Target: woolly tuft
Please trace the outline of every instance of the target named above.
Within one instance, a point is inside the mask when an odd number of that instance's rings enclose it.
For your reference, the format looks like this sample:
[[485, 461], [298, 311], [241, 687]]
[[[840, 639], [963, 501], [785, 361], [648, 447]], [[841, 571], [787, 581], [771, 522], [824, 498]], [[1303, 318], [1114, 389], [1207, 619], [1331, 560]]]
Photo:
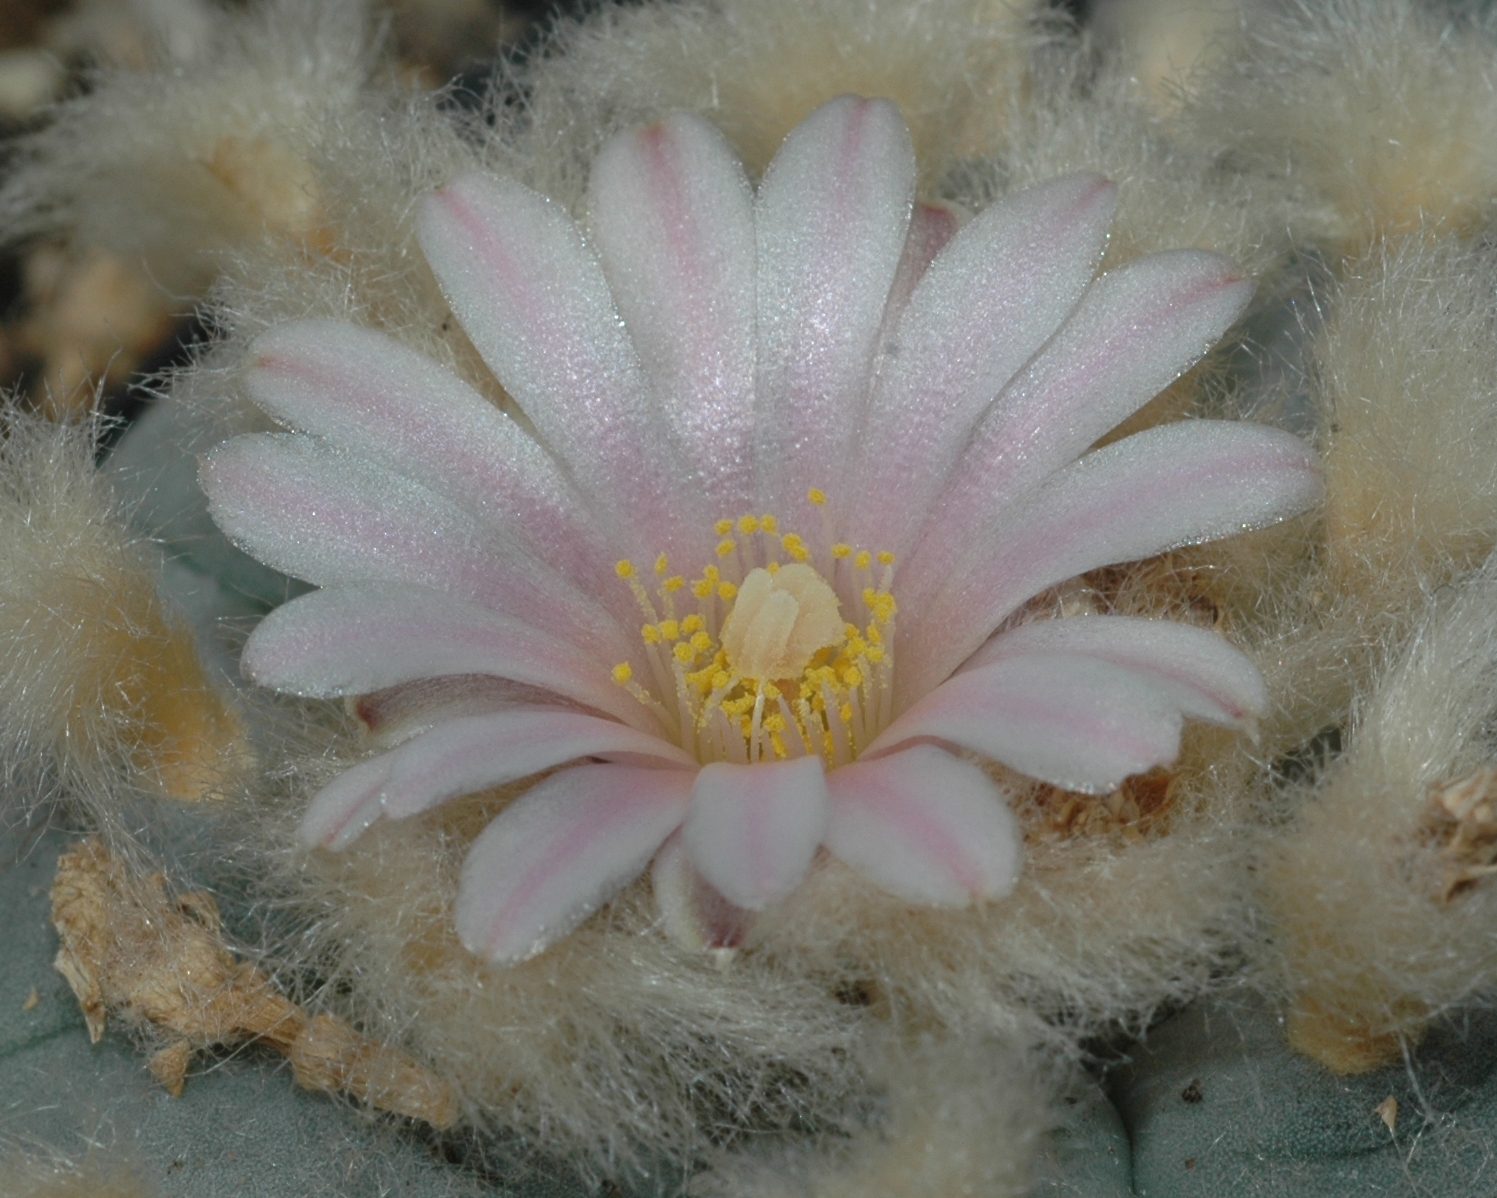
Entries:
[[210, 30], [193, 37], [194, 48], [177, 62], [164, 44], [154, 70], [102, 70], [88, 93], [58, 106], [49, 125], [20, 143], [0, 192], [0, 225], [7, 239], [62, 232], [144, 263], [158, 284], [172, 294], [198, 295], [217, 270], [215, 256], [245, 240], [268, 234], [306, 247], [323, 244], [321, 199], [307, 159], [332, 120], [356, 106], [378, 59], [365, 25], [362, 4], [347, 0], [321, 5], [279, 0], [238, 13], [200, 11]]
[[708, 955], [680, 949], [658, 931], [647, 883], [638, 885], [552, 950], [518, 966], [487, 966], [462, 948], [452, 929], [451, 905], [465, 848], [509, 796], [488, 793], [399, 824], [374, 828], [345, 853], [307, 855], [293, 841], [303, 803], [295, 801], [258, 838], [283, 837], [277, 884], [285, 889], [277, 920], [298, 928], [279, 943], [284, 965], [320, 980], [313, 1001], [347, 1016], [367, 1033], [400, 1044], [454, 1087], [468, 1128], [507, 1135], [483, 1140], [479, 1152], [508, 1159], [517, 1153], [568, 1159], [585, 1177], [639, 1175], [666, 1162], [683, 1167], [748, 1131], [848, 1128], [856, 1119], [865, 1087], [853, 1052], [867, 1015], [810, 980], [763, 961], [741, 960], [723, 969]]
[[1236, 169], [1289, 185], [1296, 195], [1295, 230], [1300, 238], [1326, 242], [1337, 253], [1356, 259], [1380, 236], [1395, 236], [1426, 228], [1470, 234], [1490, 219], [1497, 196], [1497, 45], [1490, 16], [1448, 14], [1446, 7], [1409, 0], [1296, 0], [1280, 9], [1255, 4], [1239, 35], [1222, 48], [1220, 68], [1194, 78], [1189, 117], [1202, 144], [1226, 153]]
[[1491, 861], [1496, 778], [1486, 773], [1497, 754], [1491, 731], [1497, 698], [1497, 566], [1490, 562], [1474, 577], [1431, 598], [1406, 649], [1393, 656], [1354, 716], [1344, 753], [1298, 799], [1301, 815], [1281, 841], [1264, 845], [1259, 875], [1263, 902], [1271, 917], [1271, 964], [1291, 998], [1290, 1035], [1295, 1046], [1341, 1072], [1357, 1072], [1396, 1060], [1404, 1043], [1416, 1042], [1429, 1018], [1459, 1003], [1491, 999], [1497, 953], [1490, 930], [1497, 915], [1497, 888], [1486, 876]]
[[0, 722], [0, 748], [9, 796], [44, 796], [52, 786], [79, 803], [101, 804], [123, 783], [138, 781], [175, 797], [192, 800], [210, 794], [249, 760], [239, 717], [203, 674], [189, 628], [158, 594], [156, 557], [129, 532], [107, 485], [94, 469], [95, 429], [87, 424], [57, 425], [9, 407], [0, 413]]
[[703, 1198], [926, 1198], [1016, 1198], [1030, 1192], [1032, 1165], [1041, 1134], [1049, 1121], [1046, 1101], [1031, 1062], [1003, 1043], [923, 1039], [907, 1044], [880, 1043], [874, 1075], [882, 1089], [878, 1112], [871, 1125], [843, 1141], [812, 1152], [804, 1146], [774, 1155], [764, 1152], [723, 1160], [717, 1169], [694, 1179], [690, 1192]]
[[812, 4], [789, 0], [726, 4], [681, 0], [642, 8], [608, 4], [584, 21], [560, 26], [546, 58], [518, 81], [529, 93], [526, 137], [521, 150], [539, 173], [529, 182], [547, 194], [572, 204], [581, 196], [592, 160], [607, 138], [624, 128], [648, 124], [675, 110], [700, 111], [725, 133], [753, 178], [761, 173], [786, 134], [821, 103], [842, 93], [888, 97], [897, 104], [912, 133], [917, 160], [928, 189], [952, 159], [980, 148], [981, 132], [1010, 101], [1015, 80], [1025, 78], [1027, 51], [1047, 35], [1038, 0], [943, 0], [915, 5], [892, 0], [841, 0]]

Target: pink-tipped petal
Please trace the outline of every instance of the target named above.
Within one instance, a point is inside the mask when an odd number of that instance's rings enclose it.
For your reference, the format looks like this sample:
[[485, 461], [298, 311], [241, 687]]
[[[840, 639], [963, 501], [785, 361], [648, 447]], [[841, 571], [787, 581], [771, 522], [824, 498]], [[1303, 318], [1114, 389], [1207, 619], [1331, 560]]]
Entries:
[[1077, 174], [1029, 188], [992, 204], [957, 233], [924, 275], [897, 330], [862, 431], [857, 494], [848, 496], [848, 540], [902, 552], [982, 413], [1018, 369], [1068, 317], [1094, 275], [1116, 205], [1116, 187], [1096, 174]]
[[1206, 251], [1180, 250], [1147, 255], [1099, 277], [1052, 341], [1011, 381], [981, 420], [954, 466], [937, 474], [948, 480], [931, 506], [912, 553], [904, 563], [908, 599], [916, 606], [928, 596], [997, 509], [1029, 492], [1055, 470], [1066, 465], [1182, 374], [1236, 321], [1254, 290], [1227, 258]]
[[260, 685], [310, 697], [333, 697], [368, 693], [426, 678], [485, 673], [540, 688], [609, 713], [637, 727], [653, 730], [656, 723], [646, 708], [613, 683], [607, 667], [569, 640], [509, 619], [480, 606], [416, 586], [378, 584], [334, 587], [299, 597], [269, 613], [246, 642], [240, 665], [245, 674]]
[[1090, 453], [1056, 474], [1022, 504], [1004, 507], [973, 537], [967, 559], [950, 573], [934, 600], [917, 608], [919, 621], [906, 620], [901, 628], [901, 694], [905, 702], [933, 688], [986, 640], [990, 633], [1024, 601], [1050, 586], [1100, 566], [1145, 558], [1183, 545], [1207, 541], [1276, 522], [1305, 510], [1318, 501], [1322, 491], [1316, 455], [1303, 441], [1284, 431], [1246, 422], [1183, 421], [1148, 430]]
[[701, 549], [707, 541], [685, 518], [691, 516], [665, 424], [650, 399], [637, 356], [620, 321], [601, 267], [562, 207], [514, 181], [475, 172], [422, 199], [416, 220], [420, 244], [460, 323], [497, 378], [534, 424], [544, 443], [568, 465], [572, 480], [601, 518], [612, 518], [630, 553], [652, 555], [660, 549]]
[[652, 886], [659, 915], [665, 931], [677, 944], [694, 951], [735, 949], [743, 944], [758, 918], [757, 913], [734, 905], [704, 879], [687, 857], [681, 832], [677, 831], [668, 838], [656, 854], [651, 866]]
[[674, 432], [716, 511], [745, 511], [752, 497], [755, 253], [752, 193], [742, 168], [722, 135], [700, 117], [682, 112], [648, 128], [620, 135], [605, 147], [593, 167], [589, 194], [590, 228], [621, 316]]
[[1244, 726], [1267, 709], [1268, 693], [1260, 672], [1246, 656], [1217, 633], [1171, 620], [1099, 615], [1035, 621], [994, 637], [963, 666], [964, 671], [1032, 653], [1063, 653], [1091, 657], [1139, 672], [1167, 694], [1184, 715], [1230, 726]]
[[372, 463], [419, 482], [433, 492], [503, 528], [532, 554], [564, 570], [574, 581], [594, 586], [609, 563], [604, 540], [559, 468], [539, 444], [493, 404], [428, 357], [375, 330], [335, 321], [301, 321], [272, 329], [257, 338], [251, 349], [254, 364], [245, 381], [252, 400], [275, 419]]
[[392, 750], [344, 771], [313, 798], [299, 829], [304, 843], [340, 851], [382, 816], [393, 819], [407, 818], [455, 797], [513, 781], [578, 758], [630, 754], [685, 768], [696, 766], [694, 759], [669, 742], [617, 723], [575, 711], [524, 708], [501, 713], [450, 720]]
[[856, 762], [832, 771], [827, 779], [832, 815], [825, 845], [833, 855], [861, 871], [885, 890], [916, 903], [953, 907], [1008, 895], [1016, 881], [1022, 860], [1022, 835], [1001, 791], [981, 769], [935, 746], [922, 744], [873, 760]]
[[873, 352], [907, 232], [914, 186], [914, 157], [909, 132], [892, 102], [843, 96], [823, 104], [790, 133], [764, 175], [755, 209], [758, 255], [758, 357], [755, 467], [762, 506], [793, 522], [804, 517], [806, 488], [816, 486], [839, 495], [843, 465], [864, 405]]
[[1100, 792], [1115, 788], [1125, 777], [1174, 760], [1178, 750], [1181, 716], [1178, 707], [1142, 674], [1098, 659], [1064, 654], [1033, 654], [998, 662], [952, 677], [897, 719], [865, 749], [865, 759], [918, 739], [937, 739], [971, 749], [1030, 776], [1070, 790]]
[[662, 842], [680, 824], [688, 804], [693, 780], [690, 771], [597, 764], [569, 768], [536, 785], [503, 811], [475, 841], [462, 870], [455, 915], [459, 939], [474, 954], [500, 964], [521, 961], [536, 954], [573, 929], [643, 871]]
[[533, 626], [567, 626], [581, 643], [602, 646], [618, 634], [612, 617], [588, 595], [468, 513], [423, 486], [362, 459], [339, 452], [315, 438], [294, 434], [251, 434], [233, 438], [204, 458], [198, 475], [213, 518], [234, 543], [273, 568], [318, 585], [378, 582], [416, 583], [479, 602]]
[[683, 832], [687, 855], [704, 878], [736, 906], [757, 911], [786, 896], [800, 884], [828, 827], [829, 809], [825, 777], [818, 757], [809, 756], [791, 760], [745, 765], [716, 762], [704, 766], [698, 774]]

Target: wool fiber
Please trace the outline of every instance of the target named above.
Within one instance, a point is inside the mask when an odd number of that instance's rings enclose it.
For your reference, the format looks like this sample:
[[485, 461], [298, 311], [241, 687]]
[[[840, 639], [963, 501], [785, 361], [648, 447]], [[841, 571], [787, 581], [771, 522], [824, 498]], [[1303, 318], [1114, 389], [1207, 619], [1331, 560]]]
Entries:
[[1497, 948], [1491, 929], [1497, 916], [1497, 891], [1475, 884], [1485, 858], [1478, 810], [1463, 831], [1437, 803], [1450, 786], [1470, 779], [1493, 759], [1492, 722], [1497, 694], [1497, 567], [1491, 562], [1469, 579], [1431, 595], [1408, 645], [1390, 656], [1375, 685], [1356, 706], [1344, 754], [1319, 772], [1298, 803], [1300, 815], [1283, 839], [1265, 844], [1258, 875], [1272, 924], [1271, 962], [1294, 999], [1289, 1025], [1294, 1044], [1341, 1071], [1357, 1071], [1395, 1059], [1401, 1042], [1416, 1042], [1427, 1019], [1460, 1003], [1491, 1000]]
[[0, 417], [0, 707], [7, 795], [35, 797], [55, 789], [77, 801], [103, 805], [114, 788], [137, 781], [182, 799], [202, 798], [249, 761], [239, 716], [204, 674], [189, 626], [158, 593], [156, 556], [130, 532], [105, 480], [94, 471], [95, 429], [87, 423], [57, 425], [9, 406]]
[[1490, 15], [1478, 15], [1482, 6], [1464, 6], [1458, 16], [1445, 6], [1409, 0], [1295, 0], [1281, 7], [1253, 6], [1236, 36], [1223, 47], [1217, 68], [1194, 78], [1186, 117], [1202, 144], [1223, 155], [1235, 170], [1286, 184], [1295, 199], [1289, 215], [1298, 242], [1322, 244], [1334, 254], [1357, 259], [1381, 236], [1401, 236], [1423, 228], [1468, 234], [1487, 224], [1497, 197], [1497, 47]]

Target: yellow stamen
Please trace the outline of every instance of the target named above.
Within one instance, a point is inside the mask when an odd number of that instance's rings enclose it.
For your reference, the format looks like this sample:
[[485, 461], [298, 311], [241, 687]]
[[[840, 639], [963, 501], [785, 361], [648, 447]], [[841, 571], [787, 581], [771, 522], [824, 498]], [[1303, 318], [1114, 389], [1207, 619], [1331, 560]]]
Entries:
[[808, 489], [807, 498], [812, 505], [821, 506], [825, 505], [827, 498], [826, 493], [819, 488], [813, 487]]
[[627, 662], [621, 662], [613, 668], [612, 675], [614, 681], [619, 684], [624, 684], [631, 680], [633, 676], [632, 666]]

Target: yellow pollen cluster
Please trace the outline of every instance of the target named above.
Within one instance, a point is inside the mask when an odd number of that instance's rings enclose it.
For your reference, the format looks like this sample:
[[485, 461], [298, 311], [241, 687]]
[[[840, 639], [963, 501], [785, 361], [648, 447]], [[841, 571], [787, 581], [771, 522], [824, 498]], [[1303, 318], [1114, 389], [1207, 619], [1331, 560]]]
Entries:
[[[653, 563], [654, 585], [648, 589], [631, 561], [618, 561], [615, 573], [628, 584], [647, 621], [639, 629], [651, 675], [646, 682], [627, 661], [613, 668], [613, 679], [659, 716], [683, 747], [703, 761], [751, 762], [817, 754], [828, 769], [852, 760], [891, 718], [893, 668], [892, 637], [896, 603], [890, 591], [894, 558], [889, 552], [874, 553], [837, 542], [817, 552], [795, 532], [782, 532], [773, 514], [747, 514], [714, 523], [715, 557], [693, 580], [672, 573], [664, 553]], [[807, 498], [824, 507], [826, 494], [812, 488]]]

